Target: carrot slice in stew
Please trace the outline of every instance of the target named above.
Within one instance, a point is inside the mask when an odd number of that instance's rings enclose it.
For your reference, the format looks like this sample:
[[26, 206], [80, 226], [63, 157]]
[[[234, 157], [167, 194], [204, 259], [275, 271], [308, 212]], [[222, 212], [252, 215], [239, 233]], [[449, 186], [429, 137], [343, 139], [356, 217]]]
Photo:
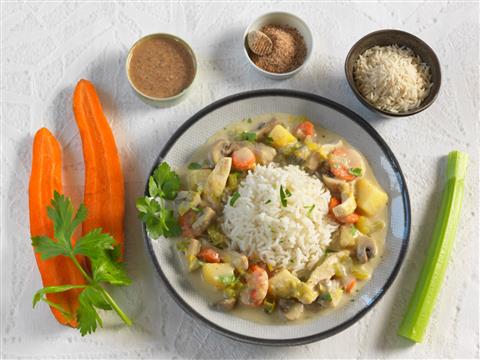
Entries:
[[[48, 129], [42, 127], [35, 135], [33, 146], [32, 168], [29, 186], [29, 198], [30, 230], [31, 236], [47, 236], [53, 239], [54, 235], [53, 222], [47, 217], [47, 209], [53, 197], [54, 191], [62, 192], [62, 162], [60, 145]], [[45, 260], [41, 260], [41, 254], [35, 253], [36, 262], [41, 275], [42, 281], [44, 287], [70, 284], [77, 285], [85, 284], [85, 280], [80, 271], [68, 257], [58, 256]], [[67, 317], [54, 307], [50, 307], [53, 314], [59, 323], [77, 328], [77, 322], [74, 315], [79, 307], [78, 297], [82, 289], [72, 289], [61, 293], [51, 293], [46, 295], [48, 300], [58, 305], [72, 315], [72, 319]]]
[[124, 212], [124, 180], [120, 161], [114, 137], [111, 129], [103, 112], [101, 104], [93, 84], [86, 80], [80, 80], [75, 88], [73, 100], [73, 109], [82, 140], [83, 152], [85, 167], [85, 184], [84, 203], [88, 211], [88, 216], [83, 225], [82, 231], [83, 235], [96, 228], [101, 227], [103, 231], [112, 235], [120, 249], [121, 255], [120, 260], [122, 260], [124, 251], [124, 234], [123, 230]]

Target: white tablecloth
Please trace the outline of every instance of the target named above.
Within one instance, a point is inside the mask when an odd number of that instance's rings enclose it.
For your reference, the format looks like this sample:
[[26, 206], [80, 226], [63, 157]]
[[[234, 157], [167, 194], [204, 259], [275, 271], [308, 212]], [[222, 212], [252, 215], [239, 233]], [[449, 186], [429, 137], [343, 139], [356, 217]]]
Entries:
[[[457, 3], [387, 3], [303, 3], [176, 3], [65, 3], [2, 3], [2, 114], [1, 251], [2, 281], [2, 353], [3, 357], [64, 358], [165, 358], [169, 357], [236, 358], [435, 357], [479, 357], [478, 234], [478, 173], [479, 25], [477, 4]], [[343, 104], [365, 117], [385, 139], [398, 158], [409, 186], [413, 215], [411, 242], [406, 260], [393, 286], [376, 307], [356, 324], [338, 335], [314, 344], [290, 348], [271, 348], [242, 344], [218, 335], [190, 318], [170, 298], [147, 257], [134, 205], [135, 198], [141, 194], [148, 171], [162, 145], [187, 118], [209, 103], [230, 94], [258, 88], [287, 88], [313, 92]], [[32, 310], [31, 297], [41, 284], [29, 239], [27, 190], [30, 169], [32, 137], [37, 129], [45, 125], [54, 132], [63, 146], [65, 191], [79, 203], [83, 187], [83, 162], [78, 133], [71, 109], [72, 88], [81, 77], [92, 80], [97, 87], [120, 150], [125, 174], [127, 199], [126, 236], [128, 271], [135, 281], [128, 289], [116, 291], [114, 295], [136, 322], [130, 329], [120, 325], [115, 316], [108, 316], [104, 329], [83, 338], [75, 330], [59, 326], [44, 303]], [[430, 109], [412, 118], [382, 119], [365, 109], [354, 97], [345, 80], [343, 65], [346, 54], [355, 41], [368, 32], [385, 28], [399, 28], [418, 35], [434, 48], [442, 64], [443, 82], [439, 98]], [[415, 346], [395, 334], [413, 288], [429, 240], [443, 182], [444, 156], [452, 149], [464, 150], [471, 155], [461, 222], [447, 276], [424, 343]], [[126, 53], [136, 39], [152, 32], [170, 32], [185, 38], [195, 50], [199, 61], [199, 75], [191, 95], [179, 105], [168, 109], [156, 109], [146, 106], [134, 96], [127, 82], [124, 69]], [[304, 70], [289, 81], [275, 82], [256, 74], [243, 56], [241, 38], [246, 25], [259, 14], [276, 10], [285, 10], [298, 14], [312, 27], [316, 50]]]

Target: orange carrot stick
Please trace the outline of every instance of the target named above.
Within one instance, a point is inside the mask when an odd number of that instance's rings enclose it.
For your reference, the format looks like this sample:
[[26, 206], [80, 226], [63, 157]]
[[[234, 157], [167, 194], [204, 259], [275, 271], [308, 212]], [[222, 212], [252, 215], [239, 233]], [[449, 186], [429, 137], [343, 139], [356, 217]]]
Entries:
[[111, 129], [103, 112], [102, 107], [95, 89], [92, 83], [86, 80], [80, 80], [75, 88], [73, 100], [73, 110], [81, 136], [85, 166], [85, 182], [84, 203], [88, 211], [88, 217], [83, 224], [82, 233], [85, 234], [94, 229], [100, 227], [106, 232], [112, 235], [120, 247], [122, 260], [124, 251], [124, 234], [123, 230], [124, 212], [124, 180], [116, 144]]
[[[62, 188], [61, 172], [62, 168], [61, 152], [60, 145], [47, 128], [42, 128], [35, 135], [33, 146], [32, 168], [29, 186], [29, 198], [30, 228], [31, 236], [48, 236], [53, 239], [54, 235], [53, 224], [47, 215], [47, 208], [50, 204], [54, 191], [61, 192]], [[79, 270], [69, 258], [62, 256], [58, 256], [45, 260], [41, 260], [41, 254], [35, 253], [37, 265], [41, 275], [44, 287], [70, 284], [81, 285], [85, 283], [85, 279]], [[74, 317], [68, 318], [55, 308], [51, 307], [52, 312], [57, 320], [62, 324], [77, 327], [77, 323], [75, 319], [75, 314], [79, 306], [78, 296], [82, 289], [74, 289], [61, 293], [46, 294], [48, 300], [60, 306]]]

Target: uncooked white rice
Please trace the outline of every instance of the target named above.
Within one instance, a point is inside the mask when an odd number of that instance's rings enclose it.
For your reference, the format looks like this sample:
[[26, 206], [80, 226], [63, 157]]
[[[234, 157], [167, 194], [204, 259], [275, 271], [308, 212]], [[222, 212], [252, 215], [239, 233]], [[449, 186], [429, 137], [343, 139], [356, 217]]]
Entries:
[[[230, 206], [230, 198], [224, 209], [224, 220], [222, 226], [224, 232], [230, 240], [230, 248], [238, 250], [249, 255], [255, 254], [265, 262], [275, 268], [286, 268], [295, 273], [300, 272], [305, 269], [312, 269], [324, 253], [324, 249], [331, 242], [331, 235], [338, 226], [328, 218], [328, 203], [330, 199], [330, 194], [319, 179], [309, 175], [297, 166], [291, 165], [284, 167], [279, 167], [273, 164], [265, 166], [257, 166], [254, 171], [250, 172], [240, 185], [238, 190], [240, 197]], [[281, 205], [280, 189], [281, 185], [290, 191], [291, 195], [287, 200], [287, 207]]]
[[409, 48], [396, 45], [389, 46], [375, 46], [367, 50], [360, 55], [356, 61], [353, 69], [355, 83], [360, 93], [373, 105], [378, 109], [385, 110], [395, 113], [404, 112], [418, 107], [424, 99], [428, 96], [431, 85], [431, 81], [430, 68]]

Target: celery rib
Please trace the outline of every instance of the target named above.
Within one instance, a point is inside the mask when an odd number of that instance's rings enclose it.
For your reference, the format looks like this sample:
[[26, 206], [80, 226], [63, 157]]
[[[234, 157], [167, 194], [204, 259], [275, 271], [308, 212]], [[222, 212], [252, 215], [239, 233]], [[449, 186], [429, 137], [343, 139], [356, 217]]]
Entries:
[[468, 160], [468, 155], [458, 151], [449, 152], [446, 172], [447, 182], [442, 198], [427, 256], [405, 315], [399, 329], [398, 334], [415, 342], [422, 342], [432, 311], [443, 281], [452, 249], [460, 216], [464, 191], [464, 181]]

